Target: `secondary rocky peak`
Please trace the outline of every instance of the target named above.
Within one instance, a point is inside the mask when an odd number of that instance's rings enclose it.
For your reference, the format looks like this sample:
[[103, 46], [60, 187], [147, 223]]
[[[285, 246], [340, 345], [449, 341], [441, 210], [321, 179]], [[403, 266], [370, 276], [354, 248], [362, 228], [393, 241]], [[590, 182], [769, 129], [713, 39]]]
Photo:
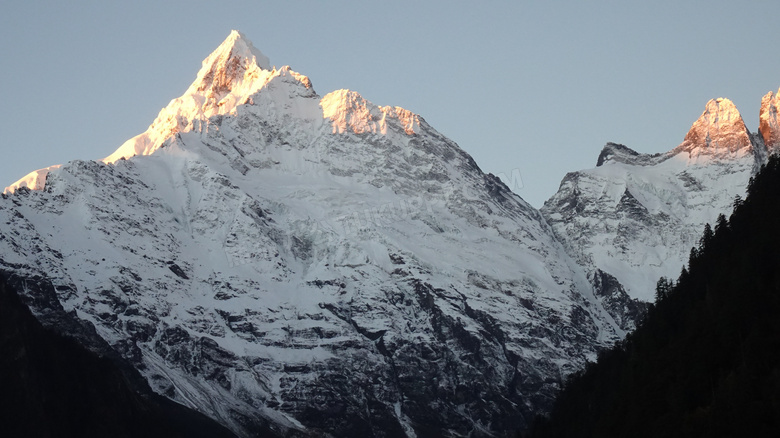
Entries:
[[663, 154], [643, 154], [635, 151], [625, 145], [609, 142], [603, 148], [598, 158], [596, 166], [599, 167], [610, 162], [639, 165], [649, 165], [657, 163], [666, 156]]
[[751, 150], [752, 146], [750, 135], [740, 114], [733, 102], [725, 98], [719, 98], [708, 101], [704, 112], [692, 126], [681, 145], [675, 150], [679, 152], [688, 152], [692, 155], [734, 155]]
[[377, 106], [363, 98], [359, 93], [349, 90], [342, 89], [330, 93], [323, 97], [320, 103], [323, 111], [323, 117], [331, 120], [333, 133], [342, 133], [350, 131], [357, 134], [368, 133], [375, 133], [388, 134], [388, 128], [398, 130], [410, 135], [420, 131], [420, 117], [412, 112], [399, 107]]
[[760, 114], [760, 119], [759, 132], [769, 153], [777, 153], [780, 149], [780, 123], [778, 123], [778, 109], [780, 106], [780, 89], [777, 93], [769, 92], [762, 99]]

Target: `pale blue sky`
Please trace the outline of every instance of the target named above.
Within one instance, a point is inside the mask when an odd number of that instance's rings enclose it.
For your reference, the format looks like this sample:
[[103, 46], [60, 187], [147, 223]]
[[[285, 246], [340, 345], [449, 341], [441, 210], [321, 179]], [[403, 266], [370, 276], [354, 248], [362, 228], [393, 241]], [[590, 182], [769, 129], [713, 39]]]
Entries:
[[3, 3], [0, 9], [0, 152], [0, 186], [4, 186], [35, 169], [76, 159], [100, 159], [112, 153], [123, 141], [145, 130], [163, 106], [187, 89], [204, 59], [234, 28], [240, 30], [278, 66], [287, 65], [310, 78], [320, 96], [339, 88], [354, 89], [376, 104], [401, 106], [417, 113], [469, 152], [485, 172], [521, 175], [524, 186], [516, 192], [537, 207], [555, 191], [566, 172], [594, 166], [600, 149], [608, 141], [619, 142], [642, 152], [662, 152], [677, 147], [709, 98], [728, 97], [734, 101], [752, 132], [757, 129], [761, 96], [780, 87], [780, 58], [776, 53], [780, 1], [491, 1], [187, 1], [32, 1]]

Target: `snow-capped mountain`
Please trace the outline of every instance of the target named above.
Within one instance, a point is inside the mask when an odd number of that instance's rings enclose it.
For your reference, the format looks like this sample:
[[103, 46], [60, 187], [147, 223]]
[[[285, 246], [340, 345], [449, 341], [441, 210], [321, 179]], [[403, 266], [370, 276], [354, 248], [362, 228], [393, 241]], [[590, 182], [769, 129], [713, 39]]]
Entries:
[[705, 225], [714, 225], [719, 214], [730, 215], [736, 196], [744, 196], [749, 180], [766, 160], [768, 152], [775, 152], [778, 143], [777, 96], [770, 92], [762, 101], [760, 135], [753, 135], [748, 131], [740, 114], [730, 100], [721, 98], [709, 101], [704, 112], [693, 125], [681, 145], [666, 153], [651, 155], [638, 153], [622, 145], [609, 143], [601, 151], [596, 168], [570, 173], [565, 176], [557, 193], [547, 201], [541, 211], [574, 258], [589, 270], [591, 279], [597, 287], [607, 278], [616, 280], [611, 287], [615, 290], [622, 288], [633, 298], [643, 301], [653, 301], [656, 282], [661, 277], [676, 278], [687, 261], [691, 248], [697, 245]]
[[[621, 336], [628, 320], [618, 299], [607, 306], [595, 295], [585, 271], [568, 254], [540, 213], [514, 194], [496, 177], [482, 173], [471, 157], [413, 113], [398, 107], [376, 106], [348, 89], [318, 96], [308, 78], [285, 67], [277, 69], [242, 35], [235, 31], [206, 59], [191, 88], [164, 108], [146, 132], [128, 141], [101, 162], [76, 161], [34, 172], [8, 188], [0, 203], [0, 272], [24, 289], [27, 302], [42, 323], [75, 336], [96, 352], [110, 348], [132, 363], [158, 392], [213, 418], [245, 437], [270, 428], [280, 435], [382, 436], [501, 435], [523, 428], [532, 415], [548, 407], [561, 379]], [[72, 324], [94, 327], [91, 336], [73, 334]], [[613, 156], [603, 168], [617, 169], [619, 160]]]

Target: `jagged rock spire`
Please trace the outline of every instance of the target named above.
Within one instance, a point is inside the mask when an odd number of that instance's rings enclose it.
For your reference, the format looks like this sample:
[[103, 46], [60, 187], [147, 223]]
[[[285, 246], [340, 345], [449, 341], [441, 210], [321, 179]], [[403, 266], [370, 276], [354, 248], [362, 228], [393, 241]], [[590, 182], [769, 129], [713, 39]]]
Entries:
[[740, 114], [733, 102], [725, 98], [711, 99], [706, 105], [704, 112], [692, 126], [678, 150], [688, 152], [692, 155], [720, 155], [735, 154], [750, 151], [752, 147], [750, 135]]
[[778, 121], [778, 108], [780, 108], [780, 89], [778, 93], [768, 92], [762, 99], [760, 114], [760, 120], [759, 131], [762, 138], [767, 149], [770, 154], [775, 153], [780, 150], [780, 124]]

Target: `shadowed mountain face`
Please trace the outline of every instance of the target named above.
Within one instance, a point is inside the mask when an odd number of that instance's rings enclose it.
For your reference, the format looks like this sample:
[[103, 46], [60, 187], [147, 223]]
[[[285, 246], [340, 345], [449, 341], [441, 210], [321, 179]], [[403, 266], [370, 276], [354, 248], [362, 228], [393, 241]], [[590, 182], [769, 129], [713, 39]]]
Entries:
[[13, 287], [0, 278], [0, 389], [0, 424], [4, 436], [67, 437], [234, 437], [231, 432], [204, 416], [153, 393], [137, 372], [117, 358], [102, 357], [86, 349], [77, 341], [44, 328], [21, 300]]

